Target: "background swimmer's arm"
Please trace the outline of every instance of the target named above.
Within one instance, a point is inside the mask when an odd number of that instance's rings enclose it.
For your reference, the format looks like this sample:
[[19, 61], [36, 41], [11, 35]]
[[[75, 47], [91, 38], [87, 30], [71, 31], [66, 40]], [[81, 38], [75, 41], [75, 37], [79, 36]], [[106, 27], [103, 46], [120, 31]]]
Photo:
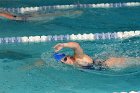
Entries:
[[14, 19], [14, 16], [12, 14], [6, 13], [0, 13], [0, 16], [4, 17], [8, 19]]
[[84, 54], [83, 50], [78, 43], [74, 42], [70, 42], [66, 43], [61, 43], [57, 44], [54, 48], [55, 48], [55, 52], [57, 52], [61, 50], [63, 48], [72, 48], [74, 50], [75, 56], [80, 58], [84, 56]]
[[0, 16], [4, 17], [11, 20], [22, 20], [22, 18], [18, 16], [8, 13], [0, 13]]

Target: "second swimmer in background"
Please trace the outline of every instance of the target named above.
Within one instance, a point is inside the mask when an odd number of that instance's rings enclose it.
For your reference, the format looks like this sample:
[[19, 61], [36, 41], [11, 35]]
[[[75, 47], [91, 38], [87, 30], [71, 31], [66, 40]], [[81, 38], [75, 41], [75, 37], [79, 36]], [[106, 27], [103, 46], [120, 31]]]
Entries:
[[76, 17], [82, 14], [84, 12], [81, 10], [70, 10], [66, 11], [55, 11], [50, 13], [46, 13], [42, 14], [37, 12], [29, 12], [18, 15], [16, 14], [15, 16], [15, 14], [4, 11], [0, 11], [0, 16], [10, 20], [25, 21], [37, 21], [44, 20], [49, 21], [59, 17]]

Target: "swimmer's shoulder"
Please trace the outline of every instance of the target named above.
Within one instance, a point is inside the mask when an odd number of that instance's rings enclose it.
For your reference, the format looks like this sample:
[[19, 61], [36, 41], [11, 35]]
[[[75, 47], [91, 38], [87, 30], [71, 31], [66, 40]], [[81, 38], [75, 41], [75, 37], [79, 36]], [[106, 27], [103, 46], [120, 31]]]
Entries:
[[81, 59], [81, 57], [79, 58], [80, 57], [75, 57], [76, 64], [77, 63], [82, 64], [86, 65], [84, 64], [92, 64], [93, 63], [93, 59], [89, 56], [85, 54]]

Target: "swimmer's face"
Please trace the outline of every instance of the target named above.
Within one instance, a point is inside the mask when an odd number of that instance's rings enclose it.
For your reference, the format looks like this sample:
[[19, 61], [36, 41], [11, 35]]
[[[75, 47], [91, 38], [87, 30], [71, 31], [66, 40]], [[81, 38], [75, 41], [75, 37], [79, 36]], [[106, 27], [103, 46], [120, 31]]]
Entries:
[[60, 61], [67, 64], [73, 64], [74, 60], [74, 57], [70, 56], [67, 56], [65, 57]]

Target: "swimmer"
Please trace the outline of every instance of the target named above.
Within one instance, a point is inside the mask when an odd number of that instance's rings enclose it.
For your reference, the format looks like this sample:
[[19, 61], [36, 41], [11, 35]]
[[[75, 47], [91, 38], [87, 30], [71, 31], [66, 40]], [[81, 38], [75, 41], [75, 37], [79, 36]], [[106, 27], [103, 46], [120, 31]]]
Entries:
[[[54, 57], [57, 61], [61, 61], [63, 63], [76, 66], [87, 69], [96, 69], [100, 70], [108, 68], [116, 67], [120, 65], [124, 66], [122, 65], [124, 65], [127, 60], [128, 62], [128, 58], [122, 58], [124, 57], [120, 58], [113, 57], [106, 59], [108, 60], [95, 60], [91, 58], [91, 57], [84, 53], [83, 49], [82, 49], [78, 43], [74, 42], [70, 42], [66, 43], [60, 43], [54, 46], [54, 48], [55, 52]], [[59, 51], [64, 48], [69, 48], [73, 49], [74, 53], [74, 55], [72, 56], [59, 53], [57, 52]], [[139, 59], [136, 61], [140, 61], [140, 57]]]
[[4, 11], [0, 11], [0, 16], [10, 20], [23, 21], [34, 21], [32, 20], [36, 21], [43, 20], [49, 21], [59, 17], [63, 17], [61, 16], [66, 17], [73, 17], [71, 18], [76, 17], [77, 17], [77, 16], [82, 14], [84, 12], [79, 10], [75, 10], [73, 11], [57, 11], [50, 13], [43, 14], [36, 12], [31, 13], [33, 12], [31, 12], [23, 14], [17, 15]]
[[[85, 69], [100, 70], [104, 70], [110, 68], [112, 69], [113, 68], [127, 67], [129, 65], [129, 66], [136, 65], [140, 65], [140, 58], [123, 58], [123, 57], [121, 58], [111, 57], [106, 60], [100, 60], [96, 59], [96, 60], [91, 58], [91, 57], [84, 53], [83, 49], [82, 49], [78, 43], [74, 42], [69, 42], [67, 43], [60, 43], [54, 46], [54, 48], [55, 52], [53, 56], [54, 56], [54, 57], [58, 62], [62, 62], [62, 63], [78, 67]], [[36, 59], [38, 60], [32, 63], [33, 64], [28, 64], [25, 66], [23, 66], [17, 69], [24, 70], [29, 70], [35, 68], [40, 68], [45, 66], [46, 65], [46, 61], [42, 59]], [[74, 53], [74, 55], [73, 56], [62, 54], [64, 53], [57, 53], [62, 49], [64, 48], [69, 48], [73, 49]], [[128, 62], [129, 64], [127, 64]]]

